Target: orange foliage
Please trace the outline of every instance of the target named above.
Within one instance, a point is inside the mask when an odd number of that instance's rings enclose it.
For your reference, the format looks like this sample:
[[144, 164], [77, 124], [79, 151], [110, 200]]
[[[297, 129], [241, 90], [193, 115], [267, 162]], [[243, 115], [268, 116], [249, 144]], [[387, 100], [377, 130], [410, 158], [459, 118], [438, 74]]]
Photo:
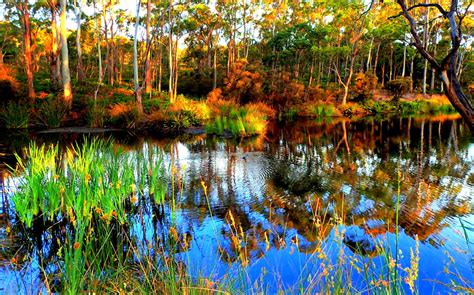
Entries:
[[109, 111], [109, 115], [113, 118], [117, 118], [129, 113], [133, 111], [134, 110], [134, 106], [124, 103], [118, 103], [111, 106], [110, 105]]
[[275, 118], [276, 116], [276, 111], [272, 108], [266, 104], [261, 102], [256, 102], [258, 103], [251, 103], [247, 105], [246, 106], [246, 107], [249, 111], [249, 113], [259, 113], [267, 117], [268, 118]]
[[5, 65], [0, 69], [0, 103], [13, 99], [15, 95], [18, 91], [20, 89], [20, 85], [16, 79], [15, 80], [16, 73], [13, 68], [12, 68]]
[[256, 67], [246, 69], [248, 62], [242, 59], [235, 62], [224, 81], [225, 85], [224, 89], [224, 96], [238, 103], [247, 103], [252, 101], [256, 101], [262, 96], [263, 77]]

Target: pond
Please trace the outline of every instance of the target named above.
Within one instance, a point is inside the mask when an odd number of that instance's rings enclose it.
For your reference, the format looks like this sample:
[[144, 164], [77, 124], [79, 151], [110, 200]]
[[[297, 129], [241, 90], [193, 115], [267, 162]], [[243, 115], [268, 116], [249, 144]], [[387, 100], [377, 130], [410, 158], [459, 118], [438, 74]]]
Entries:
[[[169, 273], [168, 261], [173, 259], [175, 273], [169, 275], [175, 278], [187, 277], [189, 285], [204, 280], [208, 290], [219, 289], [238, 293], [313, 292], [320, 291], [375, 292], [395, 283], [406, 291], [415, 290], [422, 294], [452, 291], [463, 292], [472, 291], [474, 279], [474, 139], [459, 119], [452, 116], [437, 117], [347, 120], [335, 119], [325, 122], [309, 121], [271, 124], [265, 136], [241, 139], [233, 139], [202, 135], [183, 135], [172, 138], [164, 138], [121, 133], [89, 135], [101, 138], [113, 137], [114, 149], [120, 148], [129, 154], [147, 154], [153, 149], [159, 151], [165, 168], [166, 200], [158, 206], [144, 196], [134, 204], [127, 203], [126, 226], [114, 231], [107, 238], [117, 252], [132, 253], [124, 255], [135, 275], [146, 281], [140, 257], [148, 255]], [[2, 203], [0, 211], [0, 292], [12, 293], [62, 290], [61, 276], [65, 263], [61, 249], [68, 244], [64, 236], [71, 233], [66, 226], [56, 228], [54, 222], [63, 224], [59, 216], [51, 223], [34, 221], [29, 228], [20, 222], [11, 199], [23, 175], [10, 175], [2, 165], [1, 179]], [[59, 143], [60, 150], [77, 140], [79, 147], [85, 138], [78, 134], [10, 134], [4, 134], [0, 147], [1, 161], [13, 167], [17, 160], [10, 154], [14, 149], [24, 158], [29, 139], [39, 143]]]

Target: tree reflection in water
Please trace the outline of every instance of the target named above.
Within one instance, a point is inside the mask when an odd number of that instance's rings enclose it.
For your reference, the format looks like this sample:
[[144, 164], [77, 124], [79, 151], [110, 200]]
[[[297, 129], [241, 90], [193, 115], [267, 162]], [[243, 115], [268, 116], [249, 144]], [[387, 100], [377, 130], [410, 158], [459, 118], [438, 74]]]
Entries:
[[[438, 248], [452, 242], [442, 233], [447, 229], [459, 230], [455, 222], [458, 217], [472, 216], [471, 198], [473, 194], [472, 181], [474, 172], [472, 142], [468, 129], [454, 118], [446, 117], [350, 121], [340, 118], [321, 123], [308, 121], [285, 125], [274, 124], [266, 135], [247, 139], [224, 139], [213, 137], [186, 135], [170, 139], [117, 136], [116, 144], [131, 152], [144, 152], [147, 145], [156, 145], [163, 150], [171, 171], [169, 192], [175, 192], [164, 206], [157, 206], [143, 199], [127, 214], [133, 226], [122, 230], [123, 239], [131, 241], [144, 253], [148, 251], [156, 256], [171, 252], [183, 254], [184, 267], [205, 267], [222, 269], [223, 266], [207, 266], [217, 257], [225, 263], [239, 262], [245, 266], [255, 264], [273, 250], [315, 254], [339, 232], [343, 235], [342, 242], [351, 251], [364, 257], [376, 257], [379, 252], [378, 242], [396, 231], [396, 210], [398, 195], [400, 200], [398, 221], [404, 240], [408, 238]], [[59, 225], [39, 225], [33, 229], [36, 251], [41, 252], [42, 259], [53, 261], [63, 234]], [[13, 245], [19, 242], [12, 240], [11, 246], [2, 248], [0, 261], [9, 261], [18, 250]], [[7, 200], [2, 193], [1, 227], [12, 219], [4, 218], [10, 212], [6, 207]], [[23, 236], [0, 237], [0, 243]], [[50, 238], [46, 248], [42, 243], [46, 231]], [[439, 250], [433, 259], [438, 259], [444, 254]], [[184, 256], [187, 252], [191, 257], [187, 264]]]

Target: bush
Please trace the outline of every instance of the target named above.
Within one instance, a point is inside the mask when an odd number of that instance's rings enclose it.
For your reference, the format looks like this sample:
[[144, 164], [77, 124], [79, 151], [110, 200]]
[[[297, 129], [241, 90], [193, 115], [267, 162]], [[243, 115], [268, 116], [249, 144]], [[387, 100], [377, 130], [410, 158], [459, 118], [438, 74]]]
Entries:
[[394, 101], [398, 101], [401, 97], [411, 89], [413, 82], [411, 78], [407, 77], [401, 77], [388, 82], [386, 85], [386, 89], [393, 95], [393, 99]]
[[247, 67], [248, 62], [242, 59], [235, 62], [226, 78], [224, 80], [225, 85], [224, 89], [224, 96], [238, 103], [243, 104], [256, 101], [262, 96], [262, 88], [264, 80], [263, 75], [254, 67]]
[[108, 111], [109, 119], [109, 123], [113, 126], [124, 128], [133, 128], [138, 121], [140, 116], [137, 108], [134, 103], [118, 103], [111, 106]]
[[355, 82], [354, 86], [352, 90], [354, 92], [356, 101], [360, 101], [372, 98], [374, 89], [376, 88], [377, 84], [377, 78], [374, 74], [369, 72], [365, 73], [360, 72], [362, 73], [357, 73], [355, 77]]
[[374, 101], [370, 100], [366, 102], [361, 106], [367, 111], [367, 112], [374, 115], [379, 114], [388, 113], [396, 111], [396, 107], [392, 104], [390, 102], [382, 101]]
[[9, 129], [15, 129], [28, 128], [30, 117], [30, 110], [27, 104], [18, 103], [10, 101], [3, 109], [0, 113], [0, 119], [5, 127]]
[[19, 89], [19, 85], [18, 81], [14, 78], [15, 74], [14, 70], [4, 65], [2, 69], [0, 69], [0, 104], [6, 104], [11, 101], [15, 99]]

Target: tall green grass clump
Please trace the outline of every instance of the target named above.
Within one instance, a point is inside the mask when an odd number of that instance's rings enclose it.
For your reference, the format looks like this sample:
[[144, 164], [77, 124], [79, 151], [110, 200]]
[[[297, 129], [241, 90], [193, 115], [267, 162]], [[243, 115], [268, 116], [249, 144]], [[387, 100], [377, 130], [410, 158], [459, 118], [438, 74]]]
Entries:
[[67, 106], [60, 100], [55, 98], [50, 98], [41, 102], [36, 115], [36, 119], [40, 125], [50, 128], [56, 128], [61, 126], [67, 116], [68, 110]]
[[317, 104], [311, 107], [311, 113], [315, 116], [320, 118], [323, 117], [329, 117], [333, 115], [335, 111], [334, 106], [331, 104]]
[[5, 127], [9, 129], [21, 129], [28, 128], [29, 123], [30, 119], [30, 110], [27, 104], [18, 103], [14, 102], [9, 102], [0, 113], [0, 119]]
[[41, 146], [31, 143], [28, 149], [26, 161], [16, 154], [18, 165], [12, 172], [16, 175], [21, 175], [19, 186], [12, 198], [19, 220], [29, 229], [33, 229], [39, 225], [63, 224], [64, 240], [57, 254], [65, 260], [58, 266], [64, 274], [61, 281], [66, 292], [71, 293], [82, 291], [88, 282], [99, 279], [105, 275], [109, 269], [119, 267], [125, 263], [123, 250], [126, 241], [116, 235], [125, 230], [129, 223], [127, 212], [133, 210], [139, 199], [147, 197], [155, 204], [163, 204], [167, 188], [162, 154], [157, 148], [147, 147], [147, 152], [137, 153], [126, 153], [120, 149], [114, 147], [111, 141], [92, 139], [60, 151], [58, 145]]
[[252, 104], [244, 106], [231, 108], [224, 110], [225, 112], [211, 119], [206, 125], [206, 132], [210, 134], [224, 135], [227, 133], [233, 136], [250, 136], [264, 133], [269, 119], [274, 115], [270, 109], [266, 109], [259, 104]]

